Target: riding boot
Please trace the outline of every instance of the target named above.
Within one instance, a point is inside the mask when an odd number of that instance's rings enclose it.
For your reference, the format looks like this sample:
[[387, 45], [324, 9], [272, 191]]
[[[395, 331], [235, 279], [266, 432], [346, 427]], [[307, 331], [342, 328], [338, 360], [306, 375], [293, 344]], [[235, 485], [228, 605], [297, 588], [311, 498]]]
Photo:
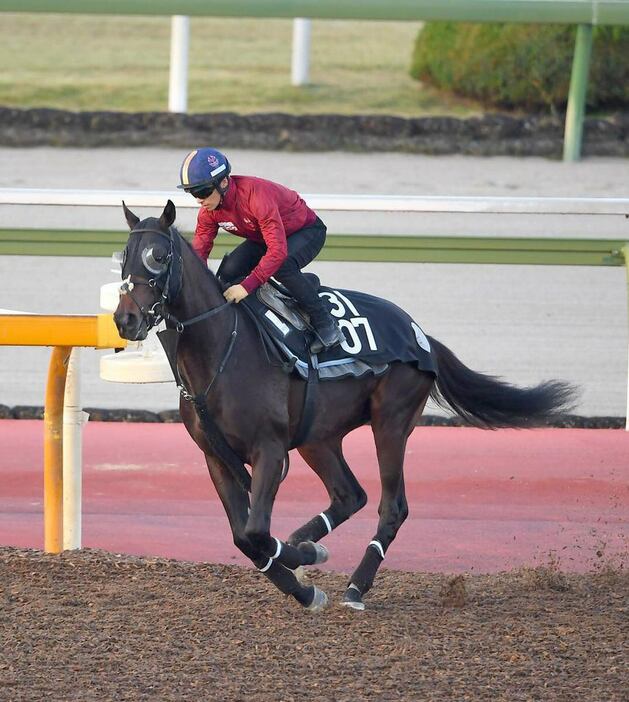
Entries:
[[317, 337], [310, 347], [311, 353], [318, 353], [324, 349], [332, 347], [344, 341], [345, 337], [339, 328], [326, 303], [318, 294], [312, 283], [306, 278], [293, 259], [289, 257], [275, 275], [276, 279], [284, 285], [302, 309], [306, 311], [310, 318], [310, 323]]
[[310, 322], [318, 338], [311, 346], [311, 352], [317, 353], [325, 348], [331, 348], [345, 340], [344, 334], [339, 327], [335, 319], [331, 314], [323, 301], [319, 297], [319, 305], [308, 310], [310, 317]]

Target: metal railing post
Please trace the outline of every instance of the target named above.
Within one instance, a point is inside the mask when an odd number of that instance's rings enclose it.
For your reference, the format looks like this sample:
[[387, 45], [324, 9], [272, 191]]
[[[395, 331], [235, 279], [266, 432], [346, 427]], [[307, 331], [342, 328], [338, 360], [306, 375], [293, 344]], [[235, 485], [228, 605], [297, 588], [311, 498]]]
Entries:
[[69, 358], [72, 348], [64, 346], [55, 346], [51, 355], [47, 382], [44, 415], [44, 551], [51, 553], [60, 553], [63, 547], [63, 434], [62, 427], [64, 394]]
[[580, 160], [581, 153], [588, 78], [592, 44], [592, 25], [579, 25], [577, 29], [568, 100], [565, 125], [563, 159], [567, 162]]
[[186, 113], [188, 108], [188, 70], [190, 17], [178, 15], [171, 18], [171, 39], [168, 112]]
[[63, 419], [63, 550], [81, 549], [82, 527], [82, 429], [88, 415], [82, 411], [81, 404], [80, 360], [81, 348], [75, 347], [70, 355], [64, 396]]
[[311, 20], [303, 18], [295, 18], [293, 22], [292, 68], [291, 71], [291, 81], [293, 86], [300, 86], [308, 84], [309, 80], [309, 63], [311, 32]]

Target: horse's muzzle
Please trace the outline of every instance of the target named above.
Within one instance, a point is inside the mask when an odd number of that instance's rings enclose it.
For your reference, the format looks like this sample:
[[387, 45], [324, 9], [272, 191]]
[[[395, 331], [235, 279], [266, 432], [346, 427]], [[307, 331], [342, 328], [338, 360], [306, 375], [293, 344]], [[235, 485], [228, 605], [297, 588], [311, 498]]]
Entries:
[[130, 341], [140, 341], [146, 339], [148, 332], [148, 327], [144, 317], [133, 312], [117, 311], [114, 314], [114, 319], [119, 335], [123, 338]]

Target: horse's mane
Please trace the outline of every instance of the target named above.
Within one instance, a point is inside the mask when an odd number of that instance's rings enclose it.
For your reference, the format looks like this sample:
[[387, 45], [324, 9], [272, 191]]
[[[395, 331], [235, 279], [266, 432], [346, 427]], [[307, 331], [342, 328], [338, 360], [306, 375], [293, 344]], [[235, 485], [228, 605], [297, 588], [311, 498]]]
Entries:
[[213, 271], [202, 261], [194, 250], [190, 241], [181, 233], [177, 227], [173, 224], [170, 228], [172, 234], [178, 236], [183, 246], [185, 246], [189, 251], [193, 260], [195, 261], [194, 265], [199, 267], [200, 270], [205, 273], [211, 283], [212, 284], [220, 288], [218, 280]]

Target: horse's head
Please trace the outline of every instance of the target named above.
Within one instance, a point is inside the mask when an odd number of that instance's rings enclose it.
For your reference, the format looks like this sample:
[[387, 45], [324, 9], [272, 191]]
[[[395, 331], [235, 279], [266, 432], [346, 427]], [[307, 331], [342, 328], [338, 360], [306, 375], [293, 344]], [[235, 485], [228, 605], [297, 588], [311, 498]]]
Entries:
[[130, 340], [143, 340], [152, 326], [159, 322], [163, 315], [165, 305], [174, 301], [181, 289], [182, 273], [181, 244], [179, 235], [172, 226], [176, 215], [175, 205], [169, 200], [159, 218], [151, 217], [141, 220], [123, 204], [123, 208], [130, 231], [122, 262], [122, 274], [123, 282], [120, 289], [120, 299], [114, 315], [114, 320], [121, 337]]

